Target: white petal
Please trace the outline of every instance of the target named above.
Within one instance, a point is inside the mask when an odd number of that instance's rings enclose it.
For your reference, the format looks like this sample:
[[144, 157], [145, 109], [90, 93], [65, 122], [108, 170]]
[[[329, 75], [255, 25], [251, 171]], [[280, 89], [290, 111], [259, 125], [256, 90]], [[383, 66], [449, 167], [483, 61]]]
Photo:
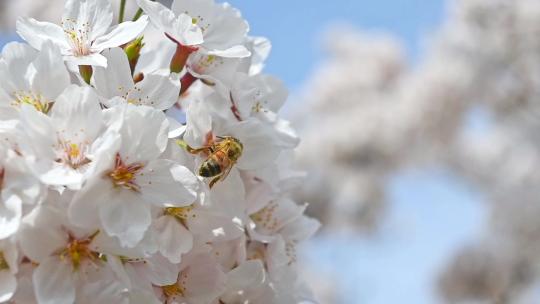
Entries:
[[5, 271], [0, 271], [0, 303], [2, 303], [6, 302], [11, 299], [15, 292], [17, 288], [17, 282], [16, 277], [9, 271], [7, 271], [3, 270]]
[[148, 0], [137, 0], [138, 5], [140, 6], [149, 17], [154, 26], [166, 33], [179, 43], [186, 46], [197, 45], [203, 43], [203, 37], [201, 29], [192, 23], [192, 18], [185, 14], [179, 14], [178, 17], [169, 9], [157, 2], [153, 2]]
[[176, 41], [176, 42], [186, 46], [192, 46], [202, 44], [204, 41], [202, 30], [197, 26], [192, 23], [192, 18], [186, 14], [181, 13], [175, 20], [172, 25], [172, 36]]
[[234, 222], [234, 217], [224, 212], [212, 210], [216, 208], [206, 208], [198, 207], [193, 212], [196, 216], [187, 220], [190, 232], [195, 235], [197, 239], [203, 242], [226, 241], [237, 238], [245, 233], [242, 226]]
[[100, 204], [106, 204], [110, 199], [113, 188], [111, 182], [104, 180], [100, 175], [91, 180], [79, 191], [75, 194], [70, 204], [67, 212], [70, 222], [77, 226], [87, 228], [97, 227], [100, 223], [99, 216], [99, 208]]
[[102, 55], [96, 52], [97, 53], [92, 53], [88, 55], [82, 56], [78, 56], [68, 55], [64, 57], [65, 60], [75, 65], [86, 65], [103, 67], [107, 67], [107, 59]]
[[156, 297], [154, 293], [142, 290], [136, 290], [129, 293], [129, 303], [132, 304], [162, 304], [162, 302], [158, 299]]
[[60, 227], [64, 221], [58, 213], [44, 206], [40, 206], [25, 217], [18, 233], [19, 242], [23, 253], [33, 261], [40, 262], [48, 257], [54, 252], [64, 247], [67, 242], [67, 235], [61, 231]]
[[137, 0], [137, 4], [144, 12], [149, 18], [152, 23], [159, 29], [162, 30], [169, 26], [174, 22], [175, 16], [173, 12], [162, 4], [158, 2], [154, 2], [149, 0]]
[[238, 170], [233, 168], [225, 179], [217, 183], [211, 190], [211, 197], [213, 202], [215, 201], [221, 209], [228, 214], [233, 214], [240, 217], [242, 213], [238, 210], [246, 210], [245, 191], [245, 186]]
[[5, 45], [2, 50], [2, 59], [13, 67], [11, 72], [23, 71], [37, 56], [39, 52], [27, 44], [19, 42], [10, 42]]
[[46, 168], [49, 170], [40, 173], [40, 181], [47, 185], [56, 186], [65, 186], [69, 188], [74, 190], [79, 189], [83, 181], [83, 175], [79, 172], [70, 168], [70, 167], [63, 164], [53, 163], [51, 168]]
[[148, 23], [148, 17], [143, 16], [134, 22], [130, 21], [124, 22], [112, 29], [112, 31], [107, 34], [96, 39], [96, 40], [92, 46], [92, 48], [99, 51], [103, 50], [107, 48], [117, 47], [127, 43], [134, 39], [143, 32], [146, 27]]
[[169, 259], [170, 262], [175, 263], [180, 263], [182, 255], [190, 251], [193, 246], [193, 236], [187, 229], [174, 218], [170, 216], [163, 216], [156, 220], [155, 225], [157, 232], [158, 230], [159, 244], [159, 250], [163, 256]]
[[2, 242], [2, 247], [4, 257], [9, 267], [9, 271], [12, 273], [18, 273], [20, 268], [19, 261], [19, 247], [17, 243], [16, 243], [14, 239], [9, 239], [11, 240], [6, 240]]
[[131, 287], [131, 284], [130, 279], [126, 271], [122, 262], [121, 258], [115, 255], [107, 255], [107, 259], [106, 260], [107, 264], [115, 274], [117, 277], [120, 283], [124, 284], [127, 288]]
[[175, 163], [174, 161], [160, 159], [149, 162], [144, 168], [141, 174], [137, 176], [136, 183], [142, 187], [141, 191], [144, 199], [159, 206], [188, 206], [197, 198], [198, 180], [193, 173], [186, 168]]
[[103, 203], [99, 208], [99, 213], [102, 224], [107, 234], [118, 238], [122, 246], [130, 248], [136, 246], [143, 238], [146, 231], [151, 223], [151, 217], [149, 207], [134, 194], [128, 193], [132, 190], [121, 189], [122, 194], [117, 194], [108, 201]]
[[169, 130], [168, 137], [171, 138], [177, 138], [181, 136], [185, 131], [186, 129], [186, 125], [184, 125], [179, 122], [173, 117], [167, 116], [167, 118], [169, 122]]
[[211, 258], [205, 255], [195, 258], [190, 265], [185, 271], [187, 276], [184, 286], [186, 291], [185, 297], [189, 299], [188, 303], [201, 304], [207, 304], [212, 303], [213, 300], [225, 291], [225, 275], [220, 268], [220, 266]]
[[321, 226], [320, 222], [304, 215], [291, 222], [283, 228], [280, 232], [283, 236], [286, 239], [297, 243], [308, 239], [312, 237]]
[[35, 288], [36, 298], [40, 304], [73, 304], [75, 300], [75, 286], [74, 282], [73, 271], [67, 262], [62, 262], [58, 256], [50, 257], [40, 263], [34, 272], [33, 277], [33, 281]]
[[71, 20], [76, 23], [68, 25], [75, 25], [79, 28], [84, 28], [88, 27], [89, 40], [92, 41], [106, 32], [111, 24], [113, 19], [113, 13], [110, 0], [88, 0], [84, 1], [76, 0], [67, 0], [65, 4], [65, 10], [62, 19], [65, 25], [68, 26], [67, 19]]
[[159, 254], [155, 254], [155, 255], [148, 259], [146, 265], [148, 267], [147, 274], [150, 280], [154, 285], [158, 286], [162, 286], [171, 285], [177, 282], [178, 276], [179, 271], [177, 266], [173, 264], [164, 257]]
[[[277, 200], [272, 201], [266, 208], [261, 211], [263, 219], [261, 220], [255, 221], [256, 226], [254, 231], [250, 231], [251, 237], [262, 242], [270, 242], [278, 232], [282, 233], [281, 229], [294, 222], [299, 220], [308, 205], [299, 205], [290, 199], [286, 198], [282, 198]], [[288, 232], [288, 233], [293, 241], [297, 236], [301, 242], [303, 236], [309, 237], [318, 229], [318, 224], [310, 222], [305, 222], [301, 221], [300, 226], [294, 225]], [[281, 234], [287, 239], [287, 235]]]
[[125, 96], [128, 90], [130, 90], [134, 85], [127, 56], [121, 48], [111, 48], [113, 49], [103, 51], [103, 55], [107, 58], [108, 65], [107, 68], [100, 67], [96, 67], [94, 71], [94, 79], [96, 88], [100, 95], [107, 98], [112, 98], [116, 96]]
[[18, 34], [33, 47], [39, 50], [41, 50], [43, 43], [49, 40], [53, 42], [56, 45], [64, 52], [70, 49], [69, 45], [67, 44], [65, 34], [62, 28], [56, 24], [45, 22], [40, 22], [31, 18], [19, 18], [16, 25]]
[[248, 47], [253, 55], [243, 62], [247, 65], [244, 71], [249, 69], [249, 75], [253, 75], [261, 73], [265, 65], [265, 62], [269, 55], [272, 47], [271, 43], [268, 38], [262, 37], [248, 37]]
[[[89, 158], [92, 160], [92, 164], [95, 166], [90, 168], [96, 171], [101, 172], [108, 170], [114, 165], [116, 158], [117, 151], [119, 150], [121, 142], [121, 138], [119, 133], [113, 127], [109, 127], [105, 133], [103, 134], [94, 141], [90, 149], [90, 154]], [[90, 177], [92, 173], [90, 169], [86, 172]]]
[[22, 104], [20, 112], [22, 122], [26, 132], [31, 141], [32, 146], [36, 151], [40, 151], [41, 155], [40, 156], [44, 159], [54, 159], [56, 155], [54, 153], [52, 148], [56, 143], [56, 130], [50, 117], [36, 110], [33, 106], [26, 104]]
[[[169, 39], [161, 39], [154, 43], [152, 49], [148, 48], [143, 48], [138, 62], [136, 68], [136, 72], [142, 72], [145, 74], [156, 71], [164, 71], [170, 74], [170, 61], [175, 53], [177, 46], [174, 42]], [[161, 31], [157, 32], [155, 28], [145, 30], [145, 32], [153, 31], [150, 33], [155, 33], [161, 37]], [[158, 51], [159, 55], [157, 57], [156, 55]]]
[[248, 57], [252, 54], [250, 52], [245, 46], [241, 45], [237, 45], [223, 50], [213, 50], [211, 49], [207, 51], [208, 54], [227, 58], [243, 58]]
[[285, 149], [293, 149], [298, 146], [300, 140], [295, 129], [291, 125], [289, 121], [282, 119], [276, 116], [276, 120], [272, 123], [274, 127], [276, 133], [275, 134], [276, 140], [279, 144], [279, 145]]
[[147, 74], [142, 81], [136, 84], [134, 89], [132, 89], [127, 97], [128, 101], [134, 104], [150, 106], [160, 110], [166, 110], [173, 106], [178, 101], [180, 89], [180, 80], [174, 73], [173, 76], [167, 76], [156, 74]]
[[[208, 80], [212, 83], [217, 83], [214, 87], [217, 92], [220, 93], [219, 99], [223, 104], [223, 97], [229, 100], [231, 88], [234, 77], [240, 63], [241, 59], [235, 58], [227, 58], [210, 55], [204, 50], [200, 50], [190, 55], [187, 64], [188, 69], [195, 77]], [[228, 105], [224, 102], [224, 106]]]
[[[27, 173], [33, 171], [23, 157], [13, 156], [8, 158], [7, 162], [4, 166], [6, 174], [12, 174], [17, 175], [17, 178], [9, 178], [4, 180], [3, 191], [4, 199], [10, 195], [17, 195], [23, 203], [31, 204], [43, 198], [43, 189], [36, 177], [32, 174]], [[28, 141], [28, 137], [24, 137], [24, 140]]]
[[244, 148], [241, 156], [237, 164], [238, 168], [245, 170], [255, 170], [270, 165], [279, 155], [281, 151], [273, 139], [272, 129], [254, 120], [246, 120], [237, 125], [234, 129], [231, 130], [232, 135], [240, 140], [243, 144]]
[[42, 48], [34, 62], [32, 64], [35, 69], [35, 74], [32, 82], [33, 92], [40, 93], [50, 101], [54, 101], [57, 96], [70, 84], [70, 75], [65, 65], [62, 57], [60, 53], [60, 49], [49, 41], [42, 44]]
[[0, 200], [0, 240], [6, 238], [10, 236], [18, 230], [20, 224], [22, 212], [22, 203], [19, 197], [15, 195], [10, 195], [5, 198], [3, 194]]
[[162, 302], [156, 297], [154, 293], [149, 291], [143, 290], [134, 290], [129, 293], [129, 303], [132, 304], [161, 304], [164, 302]]
[[149, 107], [141, 106], [127, 105], [126, 109], [124, 122], [120, 131], [122, 138], [122, 145], [120, 151], [120, 155], [129, 163], [141, 161], [145, 162], [157, 158], [166, 148], [168, 140], [168, 122], [163, 112]]
[[6, 95], [4, 98], [7, 100], [11, 99], [10, 95], [14, 92], [19, 90], [30, 91], [30, 82], [26, 72], [31, 63], [39, 53], [26, 43], [12, 42], [5, 45], [2, 51], [2, 56], [3, 60], [0, 61], [0, 77], [4, 80], [0, 82], [0, 86]]
[[28, 263], [21, 265], [20, 269], [18, 273], [17, 282], [17, 290], [15, 294], [12, 299], [16, 303], [37, 303], [35, 296], [34, 287], [32, 283], [32, 274], [36, 267]]
[[199, 147], [205, 144], [206, 137], [208, 133], [212, 131], [212, 118], [208, 111], [208, 107], [200, 100], [196, 99], [191, 102], [188, 107], [186, 116], [187, 124], [186, 133], [185, 131], [184, 139], [190, 146], [195, 147]]
[[68, 140], [73, 143], [80, 144], [86, 142], [93, 142], [104, 126], [101, 107], [100, 108], [98, 96], [90, 86], [82, 87], [71, 85], [65, 89], [57, 99], [52, 109], [50, 114], [57, 129], [62, 130], [62, 140]]
[[227, 290], [226, 297], [234, 298], [235, 295], [240, 291], [245, 291], [249, 288], [256, 288], [263, 284], [265, 280], [265, 272], [263, 264], [260, 260], [251, 260], [243, 263], [229, 272], [227, 275]]
[[[205, 28], [204, 33], [204, 47], [208, 50], [225, 50], [243, 44], [246, 38], [247, 33], [249, 29], [247, 22], [241, 16], [239, 11], [226, 4], [219, 4], [212, 0], [174, 0], [172, 6], [172, 10], [177, 14], [186, 12], [186, 14], [192, 17], [202, 19], [195, 21], [203, 23]], [[248, 56], [250, 52], [246, 49]]]

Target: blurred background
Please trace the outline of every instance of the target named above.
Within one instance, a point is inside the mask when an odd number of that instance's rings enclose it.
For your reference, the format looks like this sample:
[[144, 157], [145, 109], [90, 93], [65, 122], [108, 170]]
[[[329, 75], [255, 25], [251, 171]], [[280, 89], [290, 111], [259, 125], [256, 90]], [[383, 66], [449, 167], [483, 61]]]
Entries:
[[[302, 248], [304, 274], [322, 303], [412, 304], [453, 303], [535, 304], [540, 302], [540, 0], [335, 0], [331, 1], [285, 0], [260, 1], [230, 0], [231, 4], [241, 10], [251, 27], [251, 34], [266, 36], [272, 41], [273, 49], [265, 71], [282, 78], [291, 90], [290, 100], [283, 114], [294, 123], [303, 140], [297, 152], [298, 167], [308, 172], [304, 188], [294, 194], [297, 200], [310, 202], [309, 212], [323, 222], [324, 227], [315, 238]], [[0, 45], [15, 38], [13, 29], [16, 17], [29, 14], [40, 19], [59, 21], [63, 0], [0, 0]]]

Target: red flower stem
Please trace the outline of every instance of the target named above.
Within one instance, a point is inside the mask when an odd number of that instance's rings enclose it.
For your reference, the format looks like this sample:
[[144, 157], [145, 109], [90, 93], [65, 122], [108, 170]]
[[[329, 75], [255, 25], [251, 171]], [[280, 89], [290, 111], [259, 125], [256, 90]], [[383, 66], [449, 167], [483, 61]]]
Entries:
[[90, 84], [91, 79], [93, 72], [92, 66], [88, 65], [80, 65], [79, 67], [79, 71], [82, 77], [87, 84]]
[[198, 78], [197, 78], [190, 73], [188, 72], [181, 78], [180, 83], [181, 81], [181, 86], [180, 95], [184, 94], [189, 88]]
[[180, 73], [184, 68], [188, 59], [190, 54], [197, 50], [197, 48], [190, 47], [188, 46], [184, 46], [178, 43], [177, 42], [177, 46], [176, 51], [171, 60], [170, 64], [170, 68], [171, 72], [176, 73]]

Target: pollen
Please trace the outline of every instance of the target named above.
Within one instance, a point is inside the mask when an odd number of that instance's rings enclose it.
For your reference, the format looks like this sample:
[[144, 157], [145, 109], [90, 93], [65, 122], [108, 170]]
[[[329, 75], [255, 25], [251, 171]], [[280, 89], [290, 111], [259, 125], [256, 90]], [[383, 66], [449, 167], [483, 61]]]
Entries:
[[96, 231], [95, 233], [88, 237], [83, 239], [77, 239], [70, 235], [69, 242], [65, 248], [60, 252], [59, 256], [61, 260], [66, 260], [70, 261], [74, 269], [76, 270], [80, 267], [81, 263], [85, 260], [96, 261], [99, 257], [99, 253], [94, 252], [88, 247], [100, 231]]
[[117, 152], [115, 163], [115, 168], [107, 174], [111, 179], [115, 187], [119, 187], [137, 192], [141, 191], [140, 190], [140, 186], [136, 183], [136, 177], [144, 167], [144, 165], [140, 163], [133, 163], [128, 165], [124, 163], [119, 154]]
[[36, 94], [28, 92], [22, 91], [13, 92], [14, 100], [11, 105], [15, 107], [19, 107], [23, 104], [27, 104], [32, 106], [38, 111], [47, 114], [51, 107], [52, 103], [44, 98], [41, 94]]
[[266, 207], [255, 213], [250, 216], [253, 221], [259, 226], [259, 225], [271, 231], [275, 231], [278, 227], [279, 223], [278, 219], [274, 216], [274, 214], [277, 208], [277, 206], [274, 202]]
[[91, 162], [86, 156], [86, 151], [87, 143], [83, 143], [79, 144], [68, 141], [60, 140], [59, 143], [59, 162], [62, 162], [68, 165], [74, 169], [78, 169], [82, 167]]
[[175, 284], [164, 286], [161, 287], [162, 290], [164, 295], [168, 298], [171, 298], [177, 296], [184, 296], [185, 290], [184, 288], [177, 283], [178, 284]]
[[75, 19], [67, 18], [62, 23], [63, 28], [64, 26], [64, 31], [69, 43], [73, 53], [76, 56], [85, 56], [91, 54], [91, 43], [89, 35], [91, 30], [89, 22], [84, 23], [80, 25]]
[[69, 156], [72, 157], [76, 157], [80, 155], [80, 151], [78, 145], [73, 143], [69, 145], [70, 149], [68, 153]]
[[197, 215], [192, 212], [193, 210], [193, 206], [191, 205], [192, 206], [180, 207], [168, 207], [164, 209], [164, 214], [175, 218], [181, 222], [181, 223], [185, 224], [185, 221], [189, 219], [190, 218], [195, 218], [196, 216]]
[[9, 265], [6, 260], [2, 251], [0, 251], [0, 271], [7, 270], [9, 270]]
[[256, 102], [253, 106], [252, 108], [252, 112], [256, 112], [256, 113], [260, 112], [264, 109], [261, 103], [260, 102]]
[[288, 264], [289, 266], [297, 262], [296, 246], [295, 242], [287, 242], [285, 248], [285, 252], [289, 260]]
[[208, 55], [200, 60], [194, 64], [193, 63], [193, 68], [198, 71], [204, 71], [209, 68], [213, 66], [217, 66], [222, 65], [224, 61], [221, 59], [213, 55]]
[[265, 259], [265, 253], [263, 248], [261, 247], [254, 249], [252, 252], [248, 253], [247, 259], [250, 260], [257, 260], [264, 261]]

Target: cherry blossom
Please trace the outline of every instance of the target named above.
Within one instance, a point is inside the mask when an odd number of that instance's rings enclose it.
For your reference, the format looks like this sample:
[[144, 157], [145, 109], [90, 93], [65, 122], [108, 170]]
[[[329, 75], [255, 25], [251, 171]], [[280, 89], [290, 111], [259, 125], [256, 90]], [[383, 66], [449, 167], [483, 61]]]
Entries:
[[17, 33], [35, 49], [41, 50], [45, 41], [50, 41], [58, 47], [66, 60], [77, 65], [84, 65], [107, 66], [107, 59], [99, 53], [105, 49], [122, 45], [134, 39], [143, 31], [147, 24], [147, 18], [143, 17], [135, 22], [124, 22], [111, 28], [113, 13], [110, 1], [106, 0], [67, 0], [65, 5], [64, 14], [62, 18], [62, 26], [47, 22], [41, 22], [31, 18], [20, 18], [17, 22]]
[[[0, 303], [174, 303], [203, 304], [251, 302], [270, 303], [297, 303], [311, 298], [296, 271], [296, 246], [316, 232], [320, 224], [304, 215], [307, 204], [294, 202], [290, 197], [290, 189], [299, 184], [301, 173], [293, 171], [289, 156], [298, 144], [298, 137], [287, 121], [280, 117], [279, 110], [287, 98], [287, 91], [279, 79], [261, 73], [271, 45], [267, 39], [248, 36], [248, 25], [236, 8], [212, 1], [174, 1], [171, 9], [152, 1], [137, 1], [145, 15], [114, 25], [110, 0], [66, 0], [62, 26], [26, 18], [19, 18], [16, 30], [27, 43], [11, 42], [3, 48], [0, 61]], [[145, 30], [148, 18], [157, 27], [158, 37]]]

